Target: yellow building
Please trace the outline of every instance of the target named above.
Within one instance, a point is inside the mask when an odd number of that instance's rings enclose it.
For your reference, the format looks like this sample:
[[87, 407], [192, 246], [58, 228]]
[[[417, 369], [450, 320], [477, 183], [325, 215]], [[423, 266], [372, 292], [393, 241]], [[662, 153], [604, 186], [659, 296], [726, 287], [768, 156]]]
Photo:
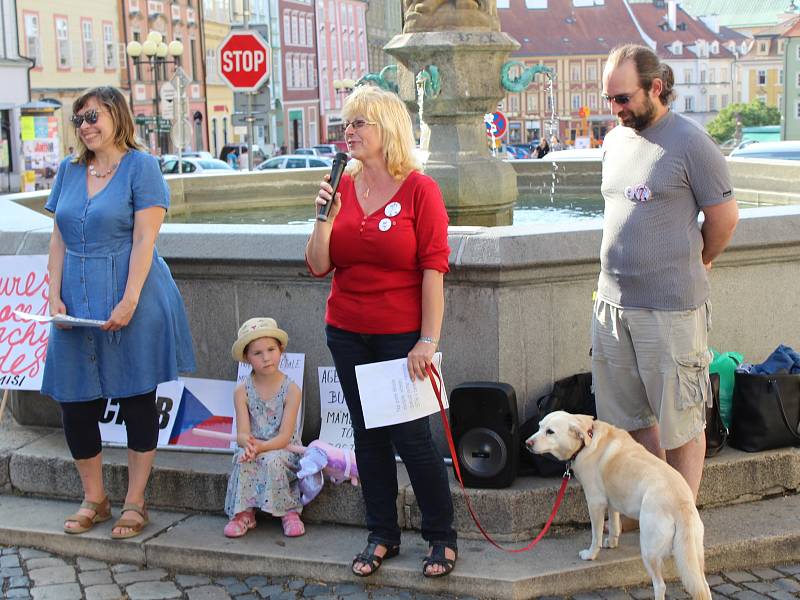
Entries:
[[783, 70], [786, 39], [780, 37], [788, 28], [789, 21], [764, 29], [754, 34], [754, 39], [748, 53], [741, 57], [738, 62], [740, 89], [737, 93], [737, 100], [747, 103], [753, 100], [759, 100], [770, 106], [781, 107], [784, 93], [784, 74]]
[[[60, 0], [56, 2], [44, 2], [40, 0], [16, 0], [20, 46], [20, 53], [33, 59], [36, 65], [30, 70], [31, 102], [23, 114], [23, 145], [32, 134], [42, 142], [36, 145], [40, 151], [48, 140], [52, 150], [43, 162], [37, 157], [33, 166], [38, 171], [44, 171], [40, 166], [49, 165], [66, 155], [76, 143], [75, 132], [70, 122], [73, 102], [86, 88], [103, 85], [120, 86], [120, 7], [119, 2], [99, 2], [95, 0]], [[30, 117], [38, 118], [35, 128], [31, 128]]]

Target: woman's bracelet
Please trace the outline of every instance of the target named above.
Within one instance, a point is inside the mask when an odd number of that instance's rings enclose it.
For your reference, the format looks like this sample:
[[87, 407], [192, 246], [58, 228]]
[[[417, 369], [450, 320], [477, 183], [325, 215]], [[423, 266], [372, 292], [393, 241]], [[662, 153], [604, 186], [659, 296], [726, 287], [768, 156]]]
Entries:
[[421, 336], [418, 341], [419, 342], [430, 344], [437, 346], [439, 340], [435, 338], [433, 338], [429, 336]]

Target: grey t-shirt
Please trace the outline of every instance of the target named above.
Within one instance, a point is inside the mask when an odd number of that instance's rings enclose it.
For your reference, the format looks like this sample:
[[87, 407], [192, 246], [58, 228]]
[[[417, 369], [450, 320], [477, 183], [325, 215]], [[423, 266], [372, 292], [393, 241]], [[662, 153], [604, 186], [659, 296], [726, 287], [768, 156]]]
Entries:
[[732, 198], [732, 189], [725, 159], [709, 135], [697, 123], [670, 111], [653, 125], [640, 132], [619, 125], [610, 131], [603, 143], [602, 190], [605, 206], [598, 295], [607, 302], [622, 307], [668, 310], [688, 310], [698, 307], [708, 298], [709, 288], [705, 269], [701, 259], [703, 240], [697, 220], [700, 208], [728, 201]]

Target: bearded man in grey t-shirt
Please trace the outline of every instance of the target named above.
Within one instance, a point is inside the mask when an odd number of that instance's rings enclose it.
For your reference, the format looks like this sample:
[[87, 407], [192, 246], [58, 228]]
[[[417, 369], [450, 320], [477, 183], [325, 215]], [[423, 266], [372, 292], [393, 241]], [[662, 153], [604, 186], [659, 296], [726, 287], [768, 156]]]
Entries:
[[[603, 75], [603, 95], [620, 124], [608, 133], [603, 144], [602, 189], [605, 205], [600, 273], [592, 329], [592, 366], [598, 417], [629, 431], [635, 439], [678, 470], [697, 498], [705, 451], [705, 406], [710, 400], [708, 333], [711, 321], [707, 274], [732, 237], [739, 216], [724, 156], [701, 126], [669, 109], [674, 79], [671, 68], [646, 46], [625, 45], [611, 51]], [[700, 210], [705, 215], [702, 227], [697, 224]]]

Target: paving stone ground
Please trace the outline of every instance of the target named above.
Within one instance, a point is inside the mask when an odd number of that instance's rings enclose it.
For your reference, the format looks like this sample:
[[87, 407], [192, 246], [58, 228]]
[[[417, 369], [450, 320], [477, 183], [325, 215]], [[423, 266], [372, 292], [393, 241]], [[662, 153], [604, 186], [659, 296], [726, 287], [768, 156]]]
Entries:
[[[0, 546], [0, 598], [46, 600], [295, 600], [308, 598], [316, 600], [457, 600], [455, 596], [432, 595], [356, 582], [348, 583], [331, 583], [292, 578], [255, 575], [247, 577], [219, 576], [171, 572], [164, 569], [125, 564], [112, 564], [83, 557], [60, 556], [34, 549]], [[715, 600], [800, 600], [800, 564], [788, 564], [745, 571], [732, 571], [706, 575]], [[544, 600], [649, 600], [653, 598], [652, 587], [602, 589], [570, 597], [548, 597]], [[669, 583], [667, 591], [668, 600], [681, 600], [688, 597], [679, 584]], [[461, 596], [460, 600], [479, 600]]]

